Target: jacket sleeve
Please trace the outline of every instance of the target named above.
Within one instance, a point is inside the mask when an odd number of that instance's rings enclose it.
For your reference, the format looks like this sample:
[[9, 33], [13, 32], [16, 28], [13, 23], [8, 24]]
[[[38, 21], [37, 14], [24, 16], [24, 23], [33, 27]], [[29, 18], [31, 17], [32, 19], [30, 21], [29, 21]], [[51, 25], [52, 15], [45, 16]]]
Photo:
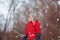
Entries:
[[38, 22], [39, 21], [35, 22], [36, 31], [37, 33], [41, 33], [40, 23]]
[[25, 32], [23, 32], [27, 35], [28, 26], [28, 22], [26, 25]]

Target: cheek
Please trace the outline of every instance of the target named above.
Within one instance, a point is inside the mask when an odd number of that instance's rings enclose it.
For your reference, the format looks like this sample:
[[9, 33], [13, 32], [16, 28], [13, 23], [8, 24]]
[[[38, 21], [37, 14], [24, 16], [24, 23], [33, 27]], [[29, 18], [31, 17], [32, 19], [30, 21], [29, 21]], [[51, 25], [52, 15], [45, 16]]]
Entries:
[[29, 19], [32, 20], [32, 19], [33, 18]]
[[32, 20], [34, 19], [33, 17]]

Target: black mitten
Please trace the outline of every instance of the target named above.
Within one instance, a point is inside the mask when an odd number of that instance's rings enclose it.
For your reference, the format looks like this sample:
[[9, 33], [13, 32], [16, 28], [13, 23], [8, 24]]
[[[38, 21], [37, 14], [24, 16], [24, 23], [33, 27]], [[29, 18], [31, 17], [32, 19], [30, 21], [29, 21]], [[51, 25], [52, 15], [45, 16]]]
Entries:
[[40, 38], [41, 34], [39, 33], [38, 32], [36, 39], [36, 40], [40, 40]]
[[23, 38], [23, 40], [26, 40], [27, 39], [27, 35], [26, 34]]

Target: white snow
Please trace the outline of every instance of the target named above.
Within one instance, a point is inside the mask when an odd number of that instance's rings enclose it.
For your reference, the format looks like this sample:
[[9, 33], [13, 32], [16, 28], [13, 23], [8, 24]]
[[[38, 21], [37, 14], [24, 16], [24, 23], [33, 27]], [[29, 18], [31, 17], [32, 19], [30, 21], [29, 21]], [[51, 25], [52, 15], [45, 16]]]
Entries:
[[57, 18], [57, 21], [59, 21], [59, 18]]
[[53, 38], [50, 40], [55, 40]]
[[48, 23], [46, 23], [47, 28], [48, 27]]
[[60, 36], [57, 37], [60, 38]]
[[48, 32], [51, 34], [53, 32]]
[[45, 12], [46, 14], [48, 11], [48, 9], [46, 9]]
[[17, 38], [18, 38], [18, 36], [14, 36]]

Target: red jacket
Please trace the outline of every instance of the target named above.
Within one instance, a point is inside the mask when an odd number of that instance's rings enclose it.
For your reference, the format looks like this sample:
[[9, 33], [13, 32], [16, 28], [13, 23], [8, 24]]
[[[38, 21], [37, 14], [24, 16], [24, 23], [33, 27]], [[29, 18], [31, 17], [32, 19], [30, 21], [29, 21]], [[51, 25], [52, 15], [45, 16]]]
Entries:
[[41, 31], [40, 24], [38, 20], [37, 19], [35, 23], [36, 33], [41, 33]]
[[40, 28], [40, 24], [37, 20], [35, 23], [35, 24], [34, 26], [32, 21], [29, 21], [26, 26], [25, 34], [29, 37], [26, 38], [31, 39], [37, 38], [36, 37], [36, 33], [40, 33], [41, 32]]

